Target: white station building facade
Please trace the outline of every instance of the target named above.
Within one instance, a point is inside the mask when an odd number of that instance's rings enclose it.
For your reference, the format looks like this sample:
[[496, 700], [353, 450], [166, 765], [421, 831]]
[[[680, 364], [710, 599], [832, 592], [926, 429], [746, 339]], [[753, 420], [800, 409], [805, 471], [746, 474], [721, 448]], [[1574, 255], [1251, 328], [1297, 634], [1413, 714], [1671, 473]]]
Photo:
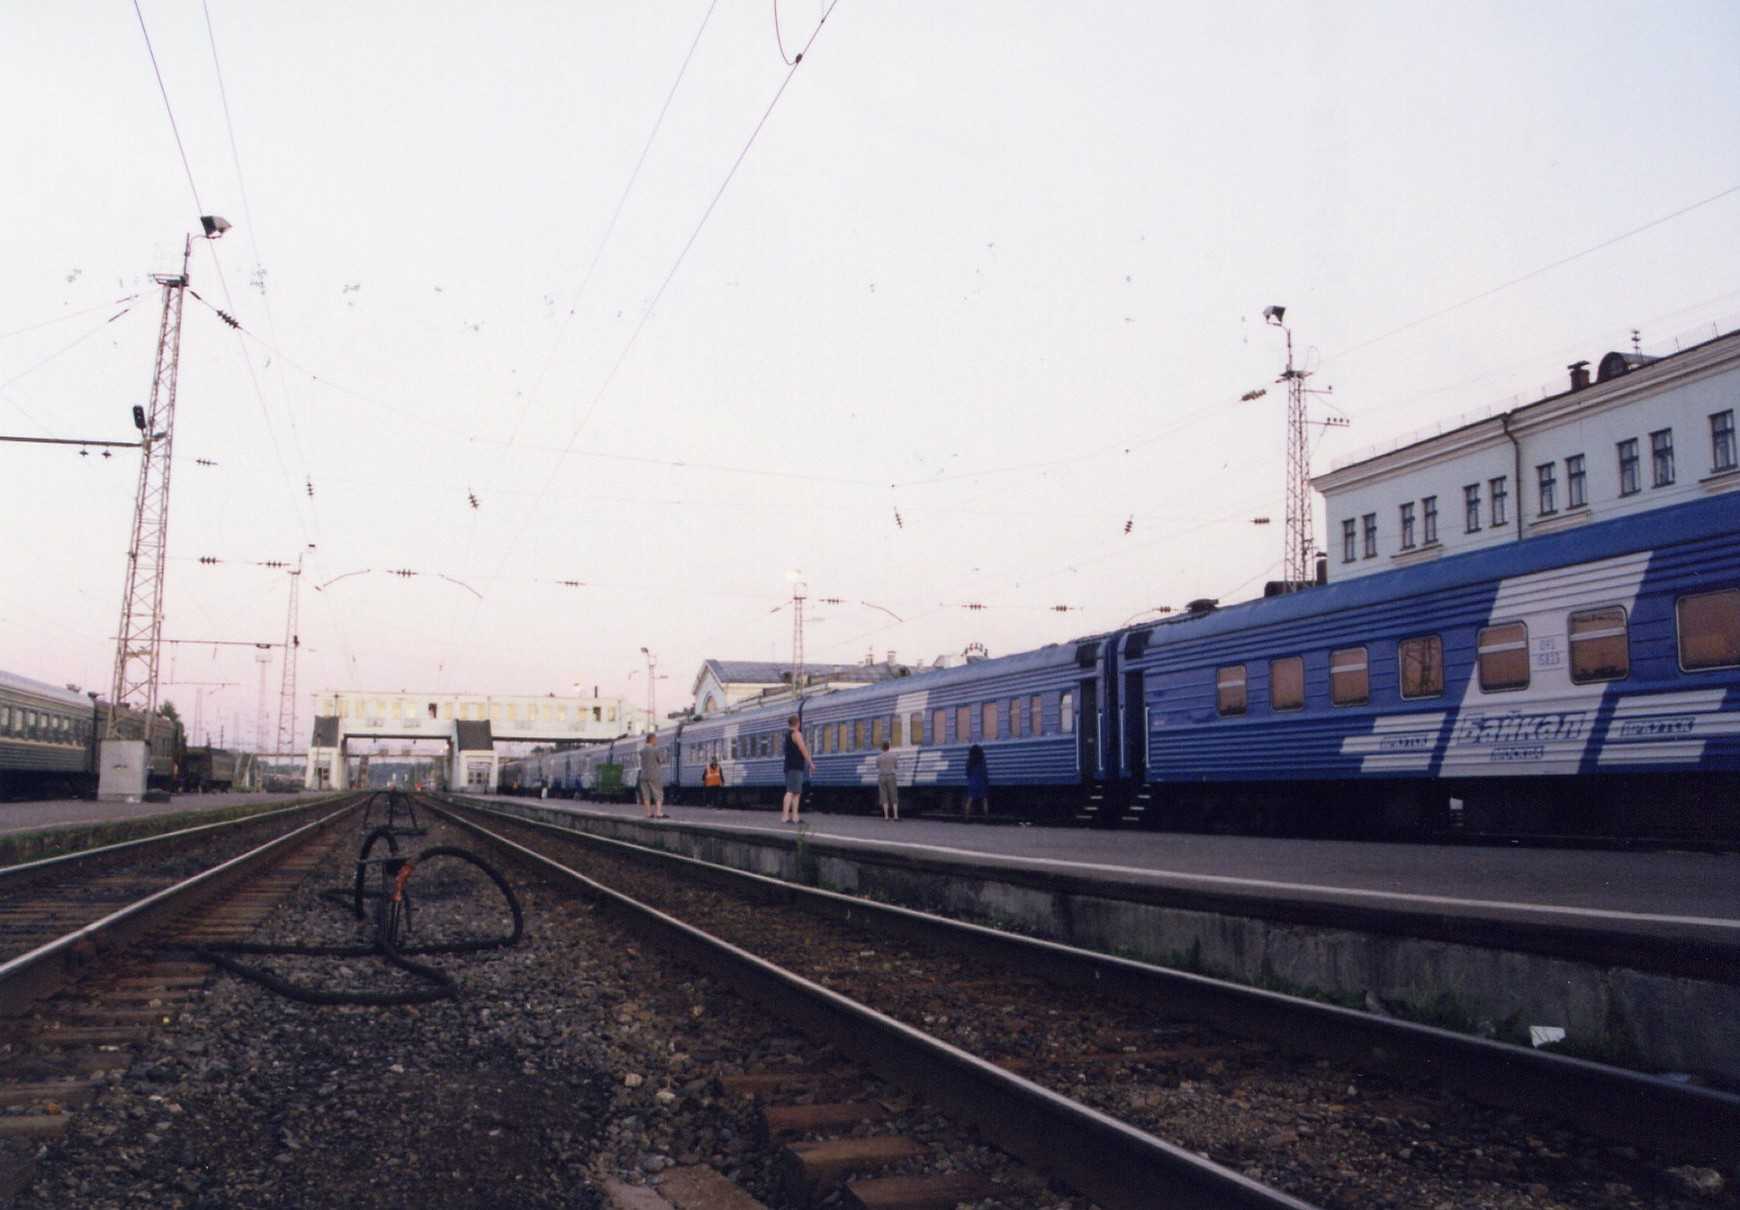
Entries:
[[1637, 352], [1608, 352], [1592, 373], [1587, 361], [1571, 364], [1568, 390], [1453, 428], [1315, 476], [1313, 484], [1325, 499], [1327, 575], [1331, 582], [1411, 565], [1740, 488], [1740, 452], [1735, 425], [1740, 406], [1740, 332], [1731, 332], [1657, 358]]
[[443, 741], [448, 745], [448, 782], [453, 788], [494, 789], [497, 783], [497, 743], [578, 743], [608, 741], [628, 732], [646, 729], [645, 711], [618, 697], [575, 697], [328, 690], [317, 693], [314, 737], [309, 751], [308, 784], [311, 788], [349, 789], [348, 748], [378, 740]]

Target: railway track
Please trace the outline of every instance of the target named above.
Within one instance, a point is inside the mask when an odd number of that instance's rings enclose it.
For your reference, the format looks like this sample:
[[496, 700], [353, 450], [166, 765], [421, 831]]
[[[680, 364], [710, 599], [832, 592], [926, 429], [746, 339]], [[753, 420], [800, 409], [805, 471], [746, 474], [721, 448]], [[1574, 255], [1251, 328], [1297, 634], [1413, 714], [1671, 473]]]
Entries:
[[[453, 817], [554, 879], [591, 876], [590, 893], [669, 947], [763, 1001], [810, 1033], [978, 1128], [993, 1142], [1108, 1207], [1143, 1206], [1498, 1205], [1493, 1188], [1529, 1200], [1629, 1205], [1620, 1191], [1659, 1193], [1668, 1172], [1702, 1172], [1740, 1137], [1740, 1099], [1578, 1060], [1510, 1047], [820, 892], [467, 808]], [[808, 1137], [790, 1145], [795, 1187], [821, 1187], [852, 1163], [877, 1166], [860, 1109], [813, 1103], [770, 1115], [770, 1132], [850, 1130], [853, 1142]], [[899, 1162], [900, 1147], [888, 1141], [883, 1162]]]
[[159, 956], [161, 944], [241, 940], [315, 866], [327, 862], [336, 839], [332, 827], [364, 801], [361, 795], [352, 800], [301, 807], [0, 871], [0, 917], [7, 953], [0, 965], [0, 1196], [10, 1197], [31, 1180], [34, 1149], [64, 1133], [74, 1108], [130, 1063], [132, 1045], [173, 1018], [177, 1005], [195, 992], [212, 971], [208, 963]]

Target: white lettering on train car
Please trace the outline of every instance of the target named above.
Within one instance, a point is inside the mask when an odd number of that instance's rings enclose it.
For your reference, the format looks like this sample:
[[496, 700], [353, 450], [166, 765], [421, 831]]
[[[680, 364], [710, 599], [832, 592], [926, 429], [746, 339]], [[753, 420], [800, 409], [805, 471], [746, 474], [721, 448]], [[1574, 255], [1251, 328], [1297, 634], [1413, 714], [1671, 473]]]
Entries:
[[1671, 693], [1626, 696], [1617, 703], [1599, 759], [1602, 765], [1644, 763], [1689, 763], [1702, 759], [1707, 738], [1740, 735], [1740, 713], [1723, 709], [1727, 691], [1719, 688]]
[[1568, 614], [1579, 609], [1618, 605], [1631, 614], [1653, 552], [1643, 552], [1506, 579], [1500, 583], [1486, 625], [1521, 622], [1529, 628], [1529, 684], [1520, 690], [1491, 693], [1481, 691], [1477, 667], [1471, 674], [1447, 741], [1439, 772], [1441, 776], [1539, 775], [1577, 772], [1594, 736], [1593, 719], [1611, 682], [1576, 683], [1571, 680], [1567, 623]]
[[1448, 714], [1443, 711], [1425, 713], [1377, 717], [1369, 734], [1345, 737], [1342, 742], [1341, 756], [1362, 756], [1361, 773], [1409, 771], [1423, 772], [1428, 769]]

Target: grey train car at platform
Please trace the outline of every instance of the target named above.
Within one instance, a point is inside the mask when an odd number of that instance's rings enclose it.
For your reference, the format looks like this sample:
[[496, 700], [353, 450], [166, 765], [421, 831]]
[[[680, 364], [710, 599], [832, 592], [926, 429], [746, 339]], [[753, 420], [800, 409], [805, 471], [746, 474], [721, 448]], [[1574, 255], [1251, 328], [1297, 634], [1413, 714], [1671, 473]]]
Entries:
[[[110, 709], [106, 700], [94, 704], [87, 695], [0, 670], [0, 799], [43, 799], [96, 793], [96, 743], [107, 727]], [[152, 789], [167, 790], [174, 786], [184, 745], [180, 725], [160, 715], [152, 737], [148, 784]], [[119, 724], [121, 737], [136, 739], [143, 734], [143, 718], [137, 711], [123, 710]]]

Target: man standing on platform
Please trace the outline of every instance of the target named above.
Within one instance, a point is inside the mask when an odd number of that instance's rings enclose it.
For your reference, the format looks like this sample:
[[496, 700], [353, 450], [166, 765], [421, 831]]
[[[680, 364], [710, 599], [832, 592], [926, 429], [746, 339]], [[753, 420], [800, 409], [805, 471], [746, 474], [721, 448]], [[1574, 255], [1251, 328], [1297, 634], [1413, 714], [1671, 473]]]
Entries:
[[663, 788], [656, 734], [649, 732], [642, 750], [638, 783], [640, 799], [646, 818], [667, 818], [663, 808]]
[[879, 791], [879, 800], [883, 817], [890, 820], [898, 820], [897, 756], [892, 751], [889, 741], [884, 741], [881, 746], [881, 751], [876, 759]]

